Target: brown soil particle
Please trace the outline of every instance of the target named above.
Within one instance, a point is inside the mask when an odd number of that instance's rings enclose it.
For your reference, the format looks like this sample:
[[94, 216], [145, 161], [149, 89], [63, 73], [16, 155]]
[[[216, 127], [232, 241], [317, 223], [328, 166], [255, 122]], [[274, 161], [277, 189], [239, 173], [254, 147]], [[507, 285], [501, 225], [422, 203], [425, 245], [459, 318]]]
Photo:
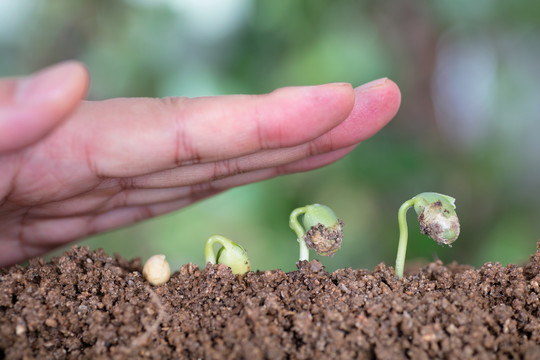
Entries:
[[540, 251], [533, 255], [524, 267], [487, 263], [479, 269], [453, 264], [445, 267], [440, 261], [432, 263], [398, 281], [391, 268], [381, 264], [374, 271], [343, 269], [328, 274], [318, 261], [298, 263], [298, 271], [286, 273], [280, 270], [248, 273], [245, 277], [233, 275], [226, 266], [220, 265], [200, 269], [192, 264], [183, 265], [164, 286], [152, 287], [142, 278], [140, 260], [127, 261], [119, 257], [110, 257], [101, 250], [91, 252], [82, 246], [75, 248], [48, 263], [36, 258], [25, 268], [18, 266], [0, 270], [0, 358], [84, 359], [127, 358], [162, 359], [170, 358], [203, 359], [484, 359], [540, 359]]

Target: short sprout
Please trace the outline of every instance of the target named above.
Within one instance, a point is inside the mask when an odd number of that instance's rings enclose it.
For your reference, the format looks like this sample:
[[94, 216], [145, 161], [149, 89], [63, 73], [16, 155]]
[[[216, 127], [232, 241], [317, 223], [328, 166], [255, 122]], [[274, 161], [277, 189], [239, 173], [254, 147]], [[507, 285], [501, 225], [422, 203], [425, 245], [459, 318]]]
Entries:
[[[325, 256], [332, 256], [340, 249], [342, 241], [342, 229], [344, 224], [329, 207], [319, 204], [313, 204], [298, 208], [293, 210], [290, 215], [289, 224], [292, 230], [296, 233], [300, 248], [299, 260], [309, 260], [309, 248], [313, 249], [319, 254]], [[303, 215], [302, 223], [303, 227], [298, 221], [298, 216]]]
[[[233, 274], [238, 274], [242, 275], [251, 270], [251, 265], [246, 252], [241, 246], [225, 237], [218, 235], [213, 235], [206, 241], [204, 250], [206, 263], [211, 263], [212, 265], [219, 264], [224, 264], [230, 267]], [[223, 246], [218, 250], [217, 257], [214, 253], [213, 247], [217, 242]]]
[[445, 244], [449, 246], [458, 238], [460, 231], [460, 224], [455, 209], [455, 199], [446, 195], [430, 192], [422, 193], [403, 203], [398, 212], [398, 219], [400, 234], [396, 262], [395, 271], [400, 279], [403, 275], [404, 264], [408, 237], [406, 218], [406, 213], [409, 208], [413, 206], [417, 214], [421, 233], [428, 235], [435, 241], [441, 245]]
[[165, 259], [165, 255], [152, 255], [146, 262], [143, 268], [143, 275], [146, 280], [151, 284], [155, 286], [161, 285], [165, 283], [169, 280], [170, 276], [170, 267]]

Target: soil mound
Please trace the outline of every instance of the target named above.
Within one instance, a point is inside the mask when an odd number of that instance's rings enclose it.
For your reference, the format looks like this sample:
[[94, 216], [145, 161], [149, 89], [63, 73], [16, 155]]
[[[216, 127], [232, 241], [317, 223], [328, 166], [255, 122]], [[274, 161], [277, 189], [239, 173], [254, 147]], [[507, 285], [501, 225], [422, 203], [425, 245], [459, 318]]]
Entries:
[[21, 358], [109, 358], [264, 359], [408, 359], [472, 359], [513, 358], [540, 359], [540, 251], [532, 255], [529, 263], [523, 267], [512, 265], [504, 267], [497, 263], [486, 263], [480, 268], [435, 262], [400, 280], [395, 277], [392, 269], [381, 264], [374, 271], [342, 269], [329, 274], [318, 261], [298, 263], [298, 271], [286, 273], [280, 270], [249, 273], [243, 277], [233, 275], [225, 265], [211, 266], [201, 269], [192, 264], [183, 265], [164, 286], [152, 287], [142, 277], [140, 260], [127, 261], [118, 256], [112, 257], [101, 250], [90, 252], [86, 247], [73, 247], [70, 251], [48, 263], [36, 258], [25, 268], [18, 266], [0, 270], [0, 358], [12, 359]]

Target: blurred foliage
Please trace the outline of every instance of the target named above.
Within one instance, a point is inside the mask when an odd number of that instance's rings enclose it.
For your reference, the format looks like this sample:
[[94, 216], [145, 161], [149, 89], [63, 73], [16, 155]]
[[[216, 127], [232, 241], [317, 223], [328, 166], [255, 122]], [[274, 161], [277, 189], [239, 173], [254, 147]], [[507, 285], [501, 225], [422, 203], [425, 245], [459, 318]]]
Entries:
[[196, 96], [236, 93], [264, 93], [281, 86], [343, 81], [357, 85], [387, 75], [402, 89], [402, 107], [394, 122], [338, 163], [316, 171], [292, 175], [238, 188], [174, 213], [79, 242], [95, 248], [101, 247], [129, 258], [164, 252], [174, 270], [187, 261], [203, 265], [203, 242], [208, 236], [218, 232], [247, 248], [254, 268], [294, 270], [298, 252], [295, 235], [288, 227], [288, 214], [293, 208], [315, 202], [329, 205], [345, 222], [345, 237], [341, 251], [332, 258], [321, 259], [330, 271], [339, 267], [372, 268], [381, 261], [393, 265], [398, 239], [397, 210], [402, 202], [423, 191], [436, 191], [454, 196], [462, 226], [461, 236], [451, 249], [440, 247], [416, 231], [413, 215], [409, 214], [410, 238], [407, 259], [438, 259], [479, 265], [486, 261], [523, 263], [535, 249], [540, 231], [539, 153], [540, 75], [540, 3], [449, 0], [433, 2], [415, 0], [344, 2], [335, 1], [159, 0], [108, 1], [104, 0], [23, 0], [16, 2], [0, 0], [0, 76], [23, 75], [64, 59], [76, 58], [87, 64], [92, 78], [89, 100], [135, 96]]

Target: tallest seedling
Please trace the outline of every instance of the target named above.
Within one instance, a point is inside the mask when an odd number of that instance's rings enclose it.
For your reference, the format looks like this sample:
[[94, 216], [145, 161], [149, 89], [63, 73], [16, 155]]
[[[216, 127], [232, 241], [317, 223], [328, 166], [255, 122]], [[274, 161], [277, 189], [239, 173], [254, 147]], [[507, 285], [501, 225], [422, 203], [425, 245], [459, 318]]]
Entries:
[[455, 209], [455, 199], [449, 196], [432, 192], [426, 192], [416, 196], [402, 204], [398, 212], [398, 221], [400, 234], [395, 269], [396, 274], [399, 278], [403, 278], [403, 272], [408, 236], [408, 232], [406, 220], [406, 214], [409, 208], [413, 206], [417, 214], [421, 233], [428, 235], [435, 241], [441, 245], [444, 244], [450, 246], [458, 238], [460, 231], [460, 224]]

